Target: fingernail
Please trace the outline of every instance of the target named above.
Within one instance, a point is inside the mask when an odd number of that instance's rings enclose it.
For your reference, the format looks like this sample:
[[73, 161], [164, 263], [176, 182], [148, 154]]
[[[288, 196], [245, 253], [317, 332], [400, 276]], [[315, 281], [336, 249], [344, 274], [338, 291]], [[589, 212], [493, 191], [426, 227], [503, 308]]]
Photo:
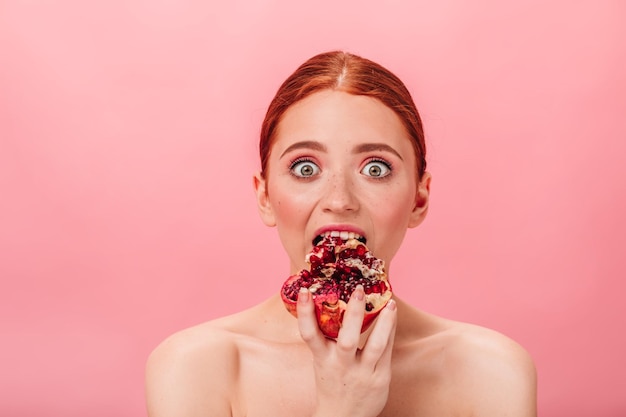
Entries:
[[301, 287], [299, 291], [298, 300], [299, 302], [304, 303], [308, 302], [310, 293], [308, 289], [309, 288]]
[[356, 288], [355, 291], [355, 296], [357, 299], [358, 300], [363, 300], [364, 298], [364, 290], [363, 286], [359, 284]]
[[391, 301], [390, 299], [386, 306], [386, 308], [387, 308], [392, 311], [396, 310], [397, 306], [395, 301], [392, 299]]

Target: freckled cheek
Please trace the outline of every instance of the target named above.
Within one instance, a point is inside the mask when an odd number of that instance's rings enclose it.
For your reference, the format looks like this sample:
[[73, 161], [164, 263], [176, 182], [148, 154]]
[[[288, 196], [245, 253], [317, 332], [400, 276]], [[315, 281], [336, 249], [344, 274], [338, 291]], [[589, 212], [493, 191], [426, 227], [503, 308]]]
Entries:
[[382, 206], [376, 209], [374, 216], [379, 220], [375, 222], [388, 232], [406, 228], [408, 224], [408, 212], [406, 208], [400, 209], [398, 207]]
[[395, 254], [403, 239], [408, 227], [408, 223], [413, 206], [411, 193], [407, 189], [406, 192], [392, 193], [387, 194], [385, 198], [380, 200], [373, 208], [372, 215], [375, 219], [374, 221], [378, 228], [377, 236], [388, 245], [383, 252], [389, 251], [389, 253], [381, 253], [382, 256]]
[[306, 213], [308, 203], [306, 198], [295, 196], [291, 194], [287, 196], [283, 195], [277, 195], [272, 205], [273, 205], [277, 218], [278, 223], [283, 224], [296, 224], [303, 221], [301, 217], [303, 213]]
[[392, 220], [396, 220], [400, 222], [407, 217], [412, 208], [413, 196], [410, 189], [404, 187], [398, 191], [396, 190], [390, 190], [384, 193], [378, 193], [371, 198], [372, 204], [373, 207], [380, 217]]

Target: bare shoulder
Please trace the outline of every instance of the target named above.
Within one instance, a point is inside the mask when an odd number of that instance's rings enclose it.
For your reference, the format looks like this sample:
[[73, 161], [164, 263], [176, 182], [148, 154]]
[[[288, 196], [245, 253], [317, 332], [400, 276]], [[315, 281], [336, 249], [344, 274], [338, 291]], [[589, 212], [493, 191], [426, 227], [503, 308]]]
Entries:
[[452, 322], [449, 328], [440, 335], [445, 346], [445, 361], [447, 370], [451, 378], [447, 379], [448, 387], [458, 400], [457, 406], [465, 415], [527, 417], [536, 416], [536, 372], [533, 360], [527, 351], [512, 339], [498, 332], [482, 327], [465, 323]]
[[178, 332], [169, 337], [156, 347], [149, 357], [146, 366], [146, 398], [149, 417], [165, 417], [174, 416], [197, 417], [209, 415], [216, 416], [231, 416], [231, 399], [235, 382], [238, 363], [238, 354], [235, 334], [210, 321]]
[[[399, 322], [394, 350], [395, 378], [390, 396], [396, 396], [397, 404], [404, 404], [406, 398], [416, 398], [410, 407], [415, 411], [415, 415], [439, 415], [495, 417], [536, 417], [536, 378], [534, 362], [528, 352], [514, 340], [496, 331], [476, 325], [446, 319], [425, 313], [399, 300], [398, 311], [403, 313], [403, 320]], [[390, 409], [390, 415], [403, 415], [401, 407]]]
[[267, 319], [278, 316], [294, 325], [294, 321], [284, 308], [278, 295], [248, 309], [182, 330], [172, 335], [159, 344], [149, 356], [146, 366], [146, 398], [149, 417], [178, 417], [231, 416], [241, 402], [237, 397], [240, 391], [242, 368], [256, 360], [258, 349], [264, 350], [273, 336], [288, 327], [281, 321]]

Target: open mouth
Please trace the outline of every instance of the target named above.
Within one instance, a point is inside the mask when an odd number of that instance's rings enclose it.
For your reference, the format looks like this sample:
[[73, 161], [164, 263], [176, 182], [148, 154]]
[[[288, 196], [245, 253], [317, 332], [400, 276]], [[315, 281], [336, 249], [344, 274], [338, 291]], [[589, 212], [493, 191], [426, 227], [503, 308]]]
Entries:
[[332, 237], [339, 238], [344, 241], [351, 239], [356, 239], [362, 243], [366, 245], [366, 239], [365, 237], [353, 232], [343, 231], [328, 231], [315, 237], [312, 242], [315, 247], [323, 240], [328, 237]]

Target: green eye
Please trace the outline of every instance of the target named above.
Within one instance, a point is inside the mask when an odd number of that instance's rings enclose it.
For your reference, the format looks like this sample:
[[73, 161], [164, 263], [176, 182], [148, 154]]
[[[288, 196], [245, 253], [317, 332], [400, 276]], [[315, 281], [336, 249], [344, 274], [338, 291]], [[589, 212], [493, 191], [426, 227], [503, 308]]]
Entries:
[[385, 177], [391, 173], [390, 165], [383, 161], [373, 160], [366, 164], [361, 171], [362, 174], [372, 177], [379, 178]]
[[319, 174], [320, 170], [316, 164], [309, 160], [299, 160], [301, 161], [296, 161], [291, 165], [290, 170], [293, 175], [304, 178], [310, 177]]

